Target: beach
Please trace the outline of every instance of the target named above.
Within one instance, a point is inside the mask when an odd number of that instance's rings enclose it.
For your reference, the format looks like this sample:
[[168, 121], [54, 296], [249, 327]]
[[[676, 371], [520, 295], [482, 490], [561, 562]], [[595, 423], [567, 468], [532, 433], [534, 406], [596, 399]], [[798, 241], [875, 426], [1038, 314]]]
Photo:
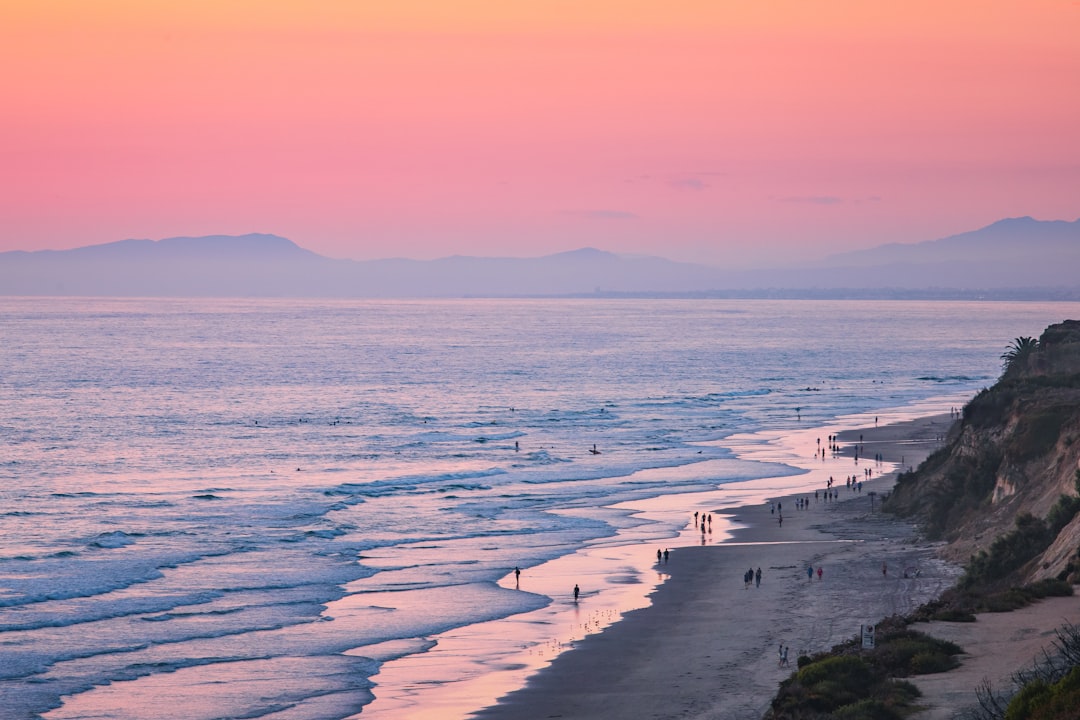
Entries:
[[[886, 473], [864, 483], [861, 493], [846, 488], [842, 478], [836, 478], [837, 500], [827, 501], [812, 492], [781, 496], [726, 512], [733, 527], [730, 539], [714, 545], [675, 547], [663, 569], [671, 577], [653, 592], [651, 606], [631, 612], [605, 631], [585, 637], [528, 680], [526, 686], [501, 698], [498, 704], [473, 715], [481, 720], [545, 718], [760, 718], [768, 708], [778, 684], [794, 670], [797, 656], [825, 650], [858, 634], [861, 626], [893, 614], [903, 614], [936, 596], [955, 581], [959, 570], [935, 558], [935, 545], [919, 540], [913, 525], [880, 513], [877, 506], [895, 481], [895, 474]], [[948, 414], [838, 433], [842, 455], [854, 455], [854, 445], [862, 434], [860, 477], [868, 456], [880, 456], [884, 462], [915, 465], [938, 445], [952, 423]], [[742, 582], [746, 571], [762, 568], [761, 586]], [[780, 666], [780, 647], [788, 647], [788, 667]], [[807, 509], [796, 509], [796, 497], [805, 498]]]

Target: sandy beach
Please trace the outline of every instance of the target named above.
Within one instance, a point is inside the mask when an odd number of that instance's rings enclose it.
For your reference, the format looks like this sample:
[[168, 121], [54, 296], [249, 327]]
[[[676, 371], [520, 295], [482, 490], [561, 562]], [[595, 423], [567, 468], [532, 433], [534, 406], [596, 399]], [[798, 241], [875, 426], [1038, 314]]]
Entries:
[[[652, 606], [632, 612], [606, 631], [586, 637], [530, 679], [525, 687], [501, 698], [498, 704], [473, 716], [485, 720], [548, 718], [760, 718], [767, 709], [779, 682], [794, 669], [798, 655], [824, 650], [859, 633], [860, 625], [897, 613], [906, 613], [951, 586], [960, 570], [936, 559], [933, 545], [918, 540], [913, 526], [880, 513], [875, 507], [896, 478], [890, 473], [865, 483], [861, 494], [845, 488], [843, 477], [837, 479], [839, 498], [832, 502], [805, 492], [807, 509], [796, 510], [796, 496], [789, 495], [727, 513], [737, 526], [728, 542], [700, 547], [675, 547], [665, 568], [671, 577], [652, 594]], [[952, 422], [947, 414], [839, 434], [849, 456], [862, 434], [861, 457], [880, 455], [886, 461], [916, 464], [938, 444]], [[742, 583], [748, 568], [762, 569], [761, 587]], [[779, 667], [779, 646], [789, 647], [789, 667]]]

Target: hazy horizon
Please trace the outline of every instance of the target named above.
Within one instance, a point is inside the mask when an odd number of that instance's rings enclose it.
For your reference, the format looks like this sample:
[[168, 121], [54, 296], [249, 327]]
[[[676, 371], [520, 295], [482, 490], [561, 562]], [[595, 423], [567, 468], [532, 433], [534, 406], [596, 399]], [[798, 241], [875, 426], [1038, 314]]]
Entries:
[[[449, 251], [444, 255], [429, 257], [411, 257], [403, 255], [390, 255], [368, 258], [360, 261], [390, 261], [399, 260], [420, 262], [450, 260], [457, 258], [474, 259], [527, 260], [594, 252], [613, 255], [625, 259], [660, 259], [675, 262], [686, 262], [664, 254], [662, 248], [650, 253], [624, 252], [595, 244], [549, 251], [541, 247], [527, 252], [478, 255]], [[294, 239], [275, 232], [251, 231], [239, 233], [212, 233], [205, 235], [185, 234], [167, 237], [136, 237], [118, 238], [98, 243], [75, 244], [68, 247], [13, 248], [0, 249], [0, 253], [9, 252], [62, 252], [68, 250], [82, 250], [104, 246], [119, 246], [130, 243], [160, 243], [180, 240], [233, 239], [261, 237], [284, 240], [301, 249], [327, 259], [338, 260], [356, 260], [352, 258], [327, 255]], [[1045, 219], [1024, 216], [1012, 218], [1001, 218], [984, 226], [969, 229], [950, 236], [918, 239], [871, 245], [833, 254], [826, 254], [816, 259], [820, 262], [842, 259], [870, 252], [896, 248], [907, 249], [917, 246], [927, 247], [943, 240], [950, 240], [957, 236], [970, 235], [1008, 222], [1031, 220], [1041, 224], [1054, 223], [1080, 223], [1080, 217], [1073, 220], [1063, 218]], [[737, 269], [757, 269], [764, 270], [789, 267], [801, 261], [772, 257]], [[708, 262], [699, 262], [702, 266], [720, 268], [725, 266]]]

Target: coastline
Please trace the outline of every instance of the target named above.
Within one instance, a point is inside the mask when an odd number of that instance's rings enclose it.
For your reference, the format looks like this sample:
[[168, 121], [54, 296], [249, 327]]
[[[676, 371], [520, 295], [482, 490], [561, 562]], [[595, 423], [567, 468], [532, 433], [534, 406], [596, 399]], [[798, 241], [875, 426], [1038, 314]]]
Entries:
[[[870, 509], [874, 498], [893, 486], [900, 460], [913, 467], [934, 449], [951, 424], [948, 414], [935, 415], [838, 433], [842, 451], [821, 460], [826, 469], [836, 468], [835, 458], [851, 458], [861, 432], [866, 453], [882, 455], [884, 461], [847, 465], [858, 473], [868, 466], [883, 471], [864, 483], [862, 495], [844, 487], [843, 478], [836, 476], [837, 501], [815, 500], [813, 490], [795, 493], [770, 479], [747, 484], [757, 487], [740, 507], [717, 510], [732, 527], [729, 540], [709, 545], [673, 545], [670, 560], [659, 567], [669, 576], [650, 596], [651, 606], [631, 611], [604, 632], [586, 636], [492, 706], [470, 715], [478, 720], [549, 718], [760, 718], [769, 706], [777, 686], [794, 668], [797, 655], [823, 650], [858, 633], [860, 625], [897, 613], [905, 613], [937, 595], [953, 583], [959, 570], [935, 558], [934, 545], [918, 540], [913, 526]], [[764, 572], [761, 587], [745, 587], [738, 576], [757, 566]], [[778, 647], [789, 646], [789, 668], [778, 667]], [[811, 432], [802, 431], [797, 445], [812, 453]], [[783, 523], [762, 496], [783, 503]], [[806, 567], [823, 568], [822, 578], [807, 579]], [[795, 510], [795, 497], [808, 498], [806, 510]], [[799, 466], [812, 473], [819, 456]], [[904, 568], [919, 568], [919, 577], [904, 577]]]

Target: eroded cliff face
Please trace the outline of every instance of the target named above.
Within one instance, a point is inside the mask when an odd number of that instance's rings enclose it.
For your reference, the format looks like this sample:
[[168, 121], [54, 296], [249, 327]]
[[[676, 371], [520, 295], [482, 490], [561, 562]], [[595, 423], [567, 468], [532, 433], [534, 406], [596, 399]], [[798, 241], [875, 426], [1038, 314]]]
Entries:
[[928, 534], [947, 541], [946, 555], [962, 563], [1016, 526], [1017, 520], [1028, 514], [1045, 521], [1049, 546], [1000, 581], [1019, 583], [1055, 576], [1080, 581], [1080, 512], [1057, 531], [1074, 504], [1059, 498], [1077, 498], [1080, 474], [1080, 321], [1069, 321], [1049, 327], [1038, 340], [1019, 337], [1010, 350], [1006, 371], [994, 386], [979, 393], [963, 410], [963, 417], [944, 446], [914, 472], [902, 475], [885, 509], [919, 519]]

